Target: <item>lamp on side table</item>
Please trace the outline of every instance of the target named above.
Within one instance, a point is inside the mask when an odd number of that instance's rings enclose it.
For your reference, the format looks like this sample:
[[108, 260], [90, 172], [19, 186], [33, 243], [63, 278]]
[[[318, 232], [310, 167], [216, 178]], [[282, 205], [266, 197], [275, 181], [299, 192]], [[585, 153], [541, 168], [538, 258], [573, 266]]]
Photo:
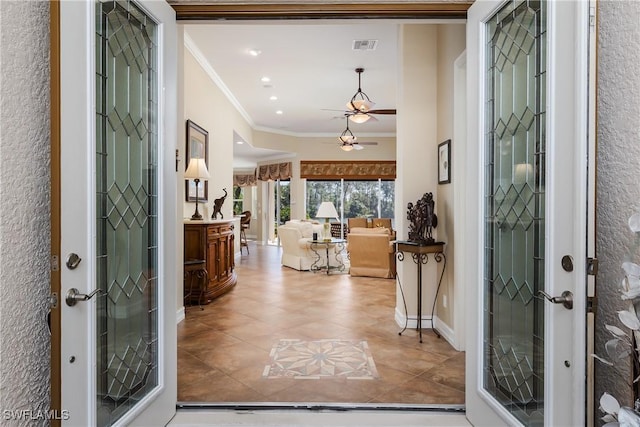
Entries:
[[210, 177], [204, 158], [192, 158], [189, 163], [188, 167], [184, 175], [184, 179], [193, 179], [196, 185], [196, 206], [194, 215], [190, 218], [193, 220], [202, 220], [203, 218], [201, 214], [199, 213], [198, 208], [199, 201], [198, 200], [198, 189], [199, 183], [201, 179], [208, 180]]
[[322, 202], [317, 211], [316, 218], [324, 218], [325, 222], [323, 226], [323, 240], [331, 240], [331, 228], [329, 220], [332, 219], [338, 219], [338, 214], [336, 208], [332, 202]]

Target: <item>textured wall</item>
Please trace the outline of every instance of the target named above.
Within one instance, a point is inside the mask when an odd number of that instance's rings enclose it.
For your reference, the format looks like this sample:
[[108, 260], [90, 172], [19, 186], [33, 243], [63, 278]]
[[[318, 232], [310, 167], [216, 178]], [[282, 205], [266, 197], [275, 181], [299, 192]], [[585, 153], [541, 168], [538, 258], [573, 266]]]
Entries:
[[[47, 1], [0, 1], [0, 410], [49, 410], [49, 338], [45, 320], [50, 278], [48, 265], [50, 239], [49, 210], [49, 162], [49, 5]], [[7, 421], [2, 417], [1, 425], [38, 425], [36, 421]]]
[[[626, 308], [626, 304], [620, 299], [619, 286], [624, 276], [621, 263], [629, 259], [640, 264], [640, 236], [634, 236], [629, 230], [626, 222], [632, 213], [640, 211], [640, 73], [640, 25], [640, 2], [633, 1], [606, 0], [599, 2], [598, 47], [598, 98], [597, 203], [597, 222], [596, 253], [599, 260], [599, 272], [597, 278], [598, 309], [596, 320], [596, 353], [605, 355], [603, 345], [611, 336], [602, 326], [606, 323], [620, 325], [615, 311]], [[632, 397], [630, 364], [623, 364], [615, 369], [596, 363], [596, 399], [605, 391], [612, 393], [624, 404], [631, 404]]]

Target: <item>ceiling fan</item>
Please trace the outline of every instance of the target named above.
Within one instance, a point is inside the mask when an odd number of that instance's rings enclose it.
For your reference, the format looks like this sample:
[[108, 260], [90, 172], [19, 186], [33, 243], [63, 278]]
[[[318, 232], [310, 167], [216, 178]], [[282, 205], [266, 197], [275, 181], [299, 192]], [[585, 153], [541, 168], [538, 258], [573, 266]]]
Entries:
[[327, 111], [342, 111], [344, 115], [348, 117], [352, 122], [359, 123], [363, 123], [369, 120], [378, 121], [373, 115], [377, 114], [384, 115], [396, 115], [396, 109], [371, 109], [376, 104], [361, 90], [361, 75], [364, 71], [364, 68], [356, 68], [355, 70], [358, 75], [358, 89], [346, 105], [347, 110], [330, 110], [324, 109]]
[[341, 134], [338, 138], [340, 142], [338, 146], [340, 148], [344, 151], [350, 151], [354, 149], [359, 150], [363, 149], [364, 147], [358, 144], [356, 136], [352, 132], [349, 128], [349, 122], [348, 117], [345, 113], [345, 117], [347, 117], [347, 126], [345, 130]]
[[348, 115], [344, 114], [347, 119], [347, 126], [345, 130], [341, 134], [338, 138], [339, 142], [338, 147], [344, 151], [358, 150], [362, 150], [364, 148], [363, 145], [377, 145], [377, 142], [357, 142], [357, 138], [352, 132], [349, 128], [349, 124]]
[[344, 112], [352, 122], [359, 123], [363, 123], [371, 119], [378, 120], [371, 114], [381, 114], [392, 115], [396, 114], [396, 109], [375, 109], [371, 108], [376, 104], [361, 90], [361, 76], [364, 71], [364, 68], [356, 68], [355, 70], [358, 75], [358, 89], [346, 106], [348, 110]]

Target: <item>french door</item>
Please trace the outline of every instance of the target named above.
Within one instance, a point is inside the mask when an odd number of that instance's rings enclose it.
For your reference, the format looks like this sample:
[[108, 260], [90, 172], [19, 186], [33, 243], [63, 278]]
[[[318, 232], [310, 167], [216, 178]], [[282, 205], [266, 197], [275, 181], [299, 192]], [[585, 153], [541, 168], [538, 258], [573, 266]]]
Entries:
[[175, 303], [177, 229], [180, 223], [177, 206], [177, 181], [175, 177], [177, 37], [174, 11], [167, 3], [144, 0], [104, 1], [60, 1], [61, 125], [61, 250], [63, 255], [61, 317], [62, 408], [68, 410], [70, 417], [65, 426], [165, 425], [175, 413], [176, 391], [176, 340]]
[[[588, 55], [589, 14], [588, 1], [477, 1], [468, 11], [467, 35], [468, 143], [467, 162], [469, 166], [467, 212], [478, 212], [466, 221], [468, 269], [466, 395], [467, 417], [475, 425], [584, 425], [585, 409], [586, 255], [587, 251]], [[558, 298], [550, 302], [545, 295]]]

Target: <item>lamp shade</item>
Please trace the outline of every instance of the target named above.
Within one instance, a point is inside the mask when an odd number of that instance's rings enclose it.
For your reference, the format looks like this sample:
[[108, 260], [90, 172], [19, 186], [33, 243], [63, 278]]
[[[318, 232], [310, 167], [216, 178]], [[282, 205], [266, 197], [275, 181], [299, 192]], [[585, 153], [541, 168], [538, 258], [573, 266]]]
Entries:
[[373, 118], [369, 115], [364, 113], [355, 113], [357, 114], [350, 115], [349, 118], [352, 122], [357, 123], [364, 123], [370, 119]]
[[190, 161], [187, 169], [184, 176], [185, 179], [209, 179], [210, 177], [204, 158], [192, 158]]
[[331, 202], [322, 202], [318, 209], [316, 216], [316, 218], [327, 218], [325, 219], [332, 218], [338, 218], [338, 214], [336, 209], [333, 203]]
[[347, 108], [350, 110], [357, 110], [362, 112], [366, 112], [370, 110], [376, 104], [368, 99], [355, 99], [355, 95], [353, 99], [348, 103], [347, 104]]

